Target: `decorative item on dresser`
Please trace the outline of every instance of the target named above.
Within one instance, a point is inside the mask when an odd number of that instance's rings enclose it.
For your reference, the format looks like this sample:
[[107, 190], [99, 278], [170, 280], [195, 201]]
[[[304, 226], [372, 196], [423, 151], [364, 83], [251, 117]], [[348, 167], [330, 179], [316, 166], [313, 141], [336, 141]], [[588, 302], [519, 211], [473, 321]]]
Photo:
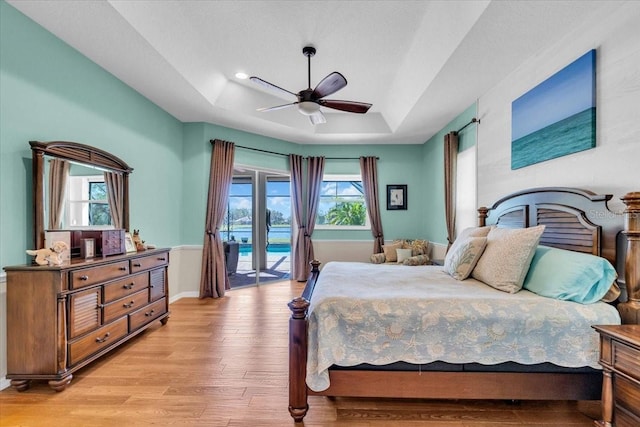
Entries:
[[7, 275], [7, 377], [18, 391], [28, 390], [31, 380], [48, 380], [52, 390], [61, 391], [71, 382], [74, 372], [145, 330], [157, 319], [164, 325], [168, 320], [168, 277], [169, 249], [155, 249], [140, 253], [85, 260], [74, 259], [64, 266], [13, 266], [4, 268]]
[[601, 347], [600, 362], [604, 369], [602, 400], [602, 420], [596, 421], [595, 425], [599, 427], [635, 427], [640, 426], [640, 325], [603, 325], [593, 327], [599, 332]]

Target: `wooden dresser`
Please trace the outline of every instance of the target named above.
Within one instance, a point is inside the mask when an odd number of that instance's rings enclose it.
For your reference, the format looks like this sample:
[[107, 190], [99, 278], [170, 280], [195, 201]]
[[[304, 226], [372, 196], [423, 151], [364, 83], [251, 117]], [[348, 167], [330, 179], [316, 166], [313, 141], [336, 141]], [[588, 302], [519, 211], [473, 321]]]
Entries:
[[593, 326], [600, 333], [600, 362], [604, 369], [602, 397], [603, 419], [595, 422], [595, 426], [606, 427], [612, 426], [619, 427], [640, 427], [640, 325], [611, 325], [609, 326]]
[[168, 277], [169, 249], [154, 249], [131, 254], [84, 260], [72, 259], [70, 264], [59, 266], [13, 266], [4, 268], [7, 275], [7, 377], [18, 391], [29, 389], [31, 380], [48, 380], [52, 390], [61, 391], [71, 382], [73, 372], [90, 363], [144, 330], [157, 319], [164, 325], [168, 319]]

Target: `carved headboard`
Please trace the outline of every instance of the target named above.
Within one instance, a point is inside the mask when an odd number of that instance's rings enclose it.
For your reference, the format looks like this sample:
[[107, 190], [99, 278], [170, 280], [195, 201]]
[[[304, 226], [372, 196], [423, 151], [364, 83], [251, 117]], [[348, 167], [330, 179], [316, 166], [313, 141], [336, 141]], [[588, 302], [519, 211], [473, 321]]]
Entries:
[[599, 195], [587, 190], [559, 187], [549, 187], [524, 190], [507, 196], [499, 200], [490, 208], [479, 208], [479, 225], [495, 225], [508, 228], [522, 228], [545, 224], [545, 229], [539, 244], [601, 256], [609, 260], [616, 268], [623, 293], [620, 300], [631, 304], [636, 317], [625, 323], [640, 323], [640, 219], [640, 193], [629, 193], [623, 199], [628, 208], [624, 213], [616, 213], [609, 210], [607, 203], [613, 195]]

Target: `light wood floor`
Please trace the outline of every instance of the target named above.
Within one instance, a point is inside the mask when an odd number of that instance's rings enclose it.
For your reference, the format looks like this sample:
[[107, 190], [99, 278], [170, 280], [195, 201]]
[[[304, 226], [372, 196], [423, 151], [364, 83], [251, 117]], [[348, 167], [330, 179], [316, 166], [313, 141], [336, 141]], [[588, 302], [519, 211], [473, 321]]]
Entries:
[[[11, 387], [0, 392], [0, 426], [116, 426], [123, 427], [153, 425], [255, 427], [295, 426], [287, 411], [288, 399], [287, 379], [288, 373], [288, 301], [301, 293], [303, 284], [286, 281], [267, 285], [230, 291], [225, 298], [215, 300], [181, 299], [170, 306], [171, 316], [166, 326], [157, 325], [100, 360], [76, 373], [71, 384], [65, 391], [56, 394], [44, 383], [36, 383], [27, 391], [19, 394]], [[297, 426], [404, 427], [423, 426], [466, 427], [561, 426], [565, 427], [592, 426], [600, 408], [597, 402], [525, 402], [514, 404], [498, 401], [443, 401], [427, 400], [329, 399], [322, 397], [309, 397], [310, 409], [304, 423]]]

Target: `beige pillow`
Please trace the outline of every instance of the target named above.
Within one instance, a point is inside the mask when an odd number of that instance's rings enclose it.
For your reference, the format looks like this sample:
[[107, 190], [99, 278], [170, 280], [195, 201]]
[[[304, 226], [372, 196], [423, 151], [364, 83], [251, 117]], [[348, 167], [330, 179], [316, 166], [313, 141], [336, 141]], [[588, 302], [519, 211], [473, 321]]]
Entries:
[[[495, 226], [484, 226], [482, 227], [470, 227], [466, 228], [460, 232], [456, 239], [456, 240], [461, 239], [463, 240], [469, 237], [486, 237]], [[455, 240], [454, 242], [455, 245]]]
[[386, 262], [397, 262], [397, 255], [396, 250], [398, 249], [402, 249], [403, 242], [397, 242], [397, 243], [393, 243], [388, 245], [383, 245], [382, 248], [384, 252]]
[[621, 291], [616, 281], [614, 281], [609, 289], [605, 295], [601, 300], [601, 301], [609, 303], [617, 300], [621, 293]]
[[403, 249], [396, 249], [397, 258], [397, 262], [400, 263], [404, 262], [404, 261], [412, 256], [412, 251], [410, 248], [408, 249], [401, 248]]
[[519, 229], [493, 228], [487, 236], [487, 245], [471, 274], [473, 278], [481, 281], [499, 290], [511, 293], [516, 293], [521, 289], [536, 249], [545, 226], [541, 225], [534, 227]]
[[468, 278], [481, 256], [487, 244], [487, 237], [468, 237], [462, 240], [457, 239], [448, 252], [445, 258], [444, 265], [444, 270], [455, 279], [462, 280]]

